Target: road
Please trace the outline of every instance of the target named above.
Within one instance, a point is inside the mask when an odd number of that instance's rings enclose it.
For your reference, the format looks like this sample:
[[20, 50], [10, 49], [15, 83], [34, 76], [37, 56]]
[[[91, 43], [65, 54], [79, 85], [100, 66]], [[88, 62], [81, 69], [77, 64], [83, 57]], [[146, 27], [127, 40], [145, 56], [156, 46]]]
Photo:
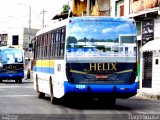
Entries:
[[49, 97], [46, 97], [42, 99], [38, 99], [33, 88], [33, 82], [30, 80], [23, 80], [23, 84], [19, 84], [12, 82], [5, 81], [4, 83], [0, 83], [0, 120], [8, 120], [12, 119], [17, 120], [24, 120], [22, 119], [32, 120], [36, 119], [37, 120], [55, 119], [66, 120], [95, 120], [99, 119], [108, 120], [112, 119], [119, 120], [126, 120], [131, 119], [135, 120], [143, 118], [144, 119], [150, 118], [149, 120], [153, 118], [156, 119], [160, 119], [160, 101], [156, 100], [143, 99], [138, 97], [133, 97], [129, 99], [117, 99], [116, 105], [112, 108], [110, 107], [106, 104], [102, 103], [95, 99], [91, 100], [79, 99], [81, 100], [73, 99], [69, 99], [66, 103], [65, 101], [58, 105], [51, 105]]

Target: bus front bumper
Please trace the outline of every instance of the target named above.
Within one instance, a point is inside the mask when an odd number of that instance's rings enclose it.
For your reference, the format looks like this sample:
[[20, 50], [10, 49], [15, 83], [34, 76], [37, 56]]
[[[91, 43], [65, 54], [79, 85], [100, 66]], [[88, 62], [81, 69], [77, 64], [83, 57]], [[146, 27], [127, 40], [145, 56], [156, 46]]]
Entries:
[[117, 99], [118, 98], [128, 98], [133, 96], [137, 94], [137, 87], [138, 83], [136, 82], [132, 84], [124, 85], [114, 85], [98, 84], [70, 84], [69, 82], [65, 82], [64, 84], [65, 94], [80, 95], [84, 94], [85, 95], [97, 96], [102, 95], [102, 96], [107, 95], [105, 96], [110, 95], [115, 95]]
[[21, 73], [10, 73], [0, 74], [0, 79], [15, 79], [24, 78], [24, 73], [23, 72]]

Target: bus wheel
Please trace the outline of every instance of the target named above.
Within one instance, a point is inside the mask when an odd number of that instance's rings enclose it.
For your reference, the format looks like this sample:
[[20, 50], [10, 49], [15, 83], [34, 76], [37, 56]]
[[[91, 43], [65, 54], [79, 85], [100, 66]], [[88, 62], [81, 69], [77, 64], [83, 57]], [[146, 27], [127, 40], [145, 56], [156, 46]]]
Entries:
[[58, 99], [54, 97], [53, 93], [53, 89], [52, 80], [50, 77], [50, 100], [52, 104], [58, 104]]
[[116, 102], [116, 97], [112, 97], [109, 101], [111, 107], [114, 107]]
[[15, 83], [19, 83], [19, 79], [15, 79]]
[[22, 79], [21, 78], [17, 81], [20, 83], [22, 83]]
[[36, 76], [36, 90], [37, 96], [38, 98], [42, 98], [45, 97], [45, 93], [40, 92], [39, 89], [38, 80], [38, 76]]
[[1, 84], [3, 82], [1, 78], [0, 81]]

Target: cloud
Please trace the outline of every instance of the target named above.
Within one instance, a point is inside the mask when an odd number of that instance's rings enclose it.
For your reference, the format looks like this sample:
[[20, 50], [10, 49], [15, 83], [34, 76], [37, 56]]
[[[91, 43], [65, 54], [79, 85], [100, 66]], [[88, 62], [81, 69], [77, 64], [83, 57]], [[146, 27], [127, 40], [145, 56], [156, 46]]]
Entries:
[[88, 31], [88, 28], [85, 27], [75, 26], [73, 27], [72, 27], [71, 31], [72, 33], [83, 32], [81, 33]]
[[97, 32], [97, 29], [92, 30], [95, 32]]
[[106, 29], [102, 29], [102, 33], [107, 33], [113, 31], [113, 28], [104, 28]]
[[125, 30], [127, 28], [128, 29], [129, 28], [129, 24], [127, 22], [126, 24], [122, 24], [116, 27], [115, 30], [119, 31], [120, 30]]

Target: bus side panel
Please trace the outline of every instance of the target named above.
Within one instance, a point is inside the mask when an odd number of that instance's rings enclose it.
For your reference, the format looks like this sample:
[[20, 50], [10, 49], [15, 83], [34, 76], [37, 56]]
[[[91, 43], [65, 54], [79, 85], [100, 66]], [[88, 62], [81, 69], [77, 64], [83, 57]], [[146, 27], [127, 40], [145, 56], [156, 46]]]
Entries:
[[53, 81], [52, 79], [53, 85], [53, 89], [54, 97], [58, 98], [62, 98], [60, 97], [64, 96], [64, 81], [66, 81], [65, 66], [65, 61], [63, 60], [55, 60], [55, 70], [54, 68], [55, 72], [53, 79], [52, 77]]
[[[46, 66], [47, 65], [47, 61], [42, 60], [38, 60], [35, 62], [34, 71], [33, 69], [34, 84], [34, 88], [36, 91], [36, 82], [39, 82], [38, 83], [38, 87], [40, 92], [47, 93], [48, 93], [48, 90], [46, 90], [50, 88], [48, 88], [49, 80], [46, 79], [47, 74], [48, 70]], [[37, 79], [37, 81], [35, 80]]]
[[34, 71], [33, 75], [34, 81], [34, 90], [36, 90], [36, 76], [38, 77], [38, 81], [39, 91], [50, 95], [50, 79], [52, 80], [53, 92], [54, 97], [59, 98], [61, 98], [64, 94], [64, 79], [66, 79], [65, 72], [65, 64], [64, 60], [37, 60], [37, 61], [34, 67]]

